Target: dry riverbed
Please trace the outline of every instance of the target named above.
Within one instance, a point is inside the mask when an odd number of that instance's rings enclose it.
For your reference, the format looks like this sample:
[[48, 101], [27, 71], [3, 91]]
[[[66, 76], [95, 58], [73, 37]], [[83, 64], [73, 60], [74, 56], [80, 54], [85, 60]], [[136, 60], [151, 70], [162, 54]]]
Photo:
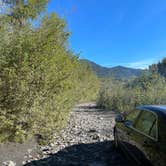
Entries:
[[[29, 166], [128, 166], [127, 162], [123, 156], [120, 152], [116, 151], [113, 145], [113, 129], [114, 123], [115, 113], [108, 111], [104, 111], [96, 108], [95, 103], [85, 103], [87, 104], [78, 105], [71, 114], [70, 117], [67, 128], [61, 131], [60, 135], [55, 135], [55, 142], [53, 142], [47, 146], [37, 146], [35, 142], [27, 143], [29, 147], [22, 145], [22, 149], [17, 147], [16, 145], [16, 149], [13, 148], [13, 151], [9, 153], [10, 152], [5, 151], [7, 155], [3, 153], [0, 158], [1, 165], [13, 166], [15, 165], [22, 166], [20, 165]], [[0, 148], [3, 152], [6, 145]], [[8, 150], [10, 150], [11, 145], [9, 145]], [[34, 145], [32, 148], [32, 144]]]

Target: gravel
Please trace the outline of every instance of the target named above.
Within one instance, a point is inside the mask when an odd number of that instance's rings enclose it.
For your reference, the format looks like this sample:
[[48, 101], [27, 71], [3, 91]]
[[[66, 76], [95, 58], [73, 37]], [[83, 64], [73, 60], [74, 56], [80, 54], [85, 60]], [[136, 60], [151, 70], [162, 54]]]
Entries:
[[[54, 134], [55, 141], [46, 146], [40, 146], [35, 149], [27, 149], [22, 161], [22, 165], [27, 166], [127, 166], [129, 165], [127, 161], [121, 153], [114, 148], [113, 141], [113, 128], [115, 123], [114, 118], [115, 120], [115, 113], [108, 111], [104, 111], [98, 108], [95, 103], [86, 103], [84, 104], [78, 105], [70, 115], [67, 127], [58, 134]], [[9, 158], [10, 163], [14, 165], [16, 161], [12, 161], [11, 162]], [[21, 166], [21, 164], [16, 163], [16, 166]], [[7, 163], [7, 160], [2, 162]]]

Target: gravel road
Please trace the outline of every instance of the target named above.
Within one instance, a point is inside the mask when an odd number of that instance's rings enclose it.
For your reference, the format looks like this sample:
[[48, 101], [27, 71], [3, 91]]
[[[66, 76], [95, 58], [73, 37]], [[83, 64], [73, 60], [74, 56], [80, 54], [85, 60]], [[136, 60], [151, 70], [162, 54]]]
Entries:
[[[27, 166], [127, 166], [129, 165], [127, 161], [120, 152], [116, 151], [113, 145], [113, 129], [114, 123], [115, 113], [108, 111], [104, 111], [96, 108], [95, 103], [88, 103], [82, 104], [77, 106], [71, 114], [68, 122], [68, 126], [63, 130], [61, 132], [59, 135], [55, 135], [55, 142], [50, 143], [48, 146], [42, 146], [37, 148], [37, 150], [28, 149], [27, 153], [24, 156], [22, 163], [22, 165]], [[13, 164], [16, 162], [13, 160]], [[17, 164], [19, 166], [18, 162]], [[15, 166], [11, 165], [9, 166]]]

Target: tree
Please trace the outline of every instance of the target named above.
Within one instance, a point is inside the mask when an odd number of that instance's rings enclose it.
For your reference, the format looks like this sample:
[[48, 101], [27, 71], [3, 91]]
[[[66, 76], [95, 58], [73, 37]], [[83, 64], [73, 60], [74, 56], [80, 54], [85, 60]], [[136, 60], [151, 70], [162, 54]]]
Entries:
[[49, 0], [3, 0], [3, 2], [6, 6], [6, 12], [4, 13], [6, 18], [13, 24], [17, 24], [21, 26], [25, 25], [25, 24], [28, 20], [29, 19], [36, 19], [40, 13], [44, 11]]
[[[67, 30], [66, 21], [58, 16], [55, 12], [50, 15], [44, 14], [38, 27], [34, 27], [28, 19], [35, 19], [42, 12], [45, 7], [47, 0], [25, 0], [19, 0], [17, 1], [4, 1], [4, 3], [8, 5], [9, 12], [1, 13], [1, 18], [8, 18], [6, 19], [1, 19], [0, 38], [1, 39], [0, 46], [0, 134], [0, 142], [7, 141], [22, 141], [27, 137], [35, 134], [40, 136], [45, 139], [50, 139], [53, 133], [61, 129], [65, 124], [69, 113], [72, 109], [73, 105], [86, 97], [90, 98], [90, 97], [97, 93], [97, 78], [90, 68], [88, 66], [80, 64], [78, 58], [71, 50], [68, 45], [69, 41], [68, 40], [70, 34]], [[12, 20], [10, 25], [8, 20]]]
[[162, 61], [156, 64], [151, 65], [149, 68], [152, 73], [158, 73], [166, 78], [166, 59], [165, 57]]

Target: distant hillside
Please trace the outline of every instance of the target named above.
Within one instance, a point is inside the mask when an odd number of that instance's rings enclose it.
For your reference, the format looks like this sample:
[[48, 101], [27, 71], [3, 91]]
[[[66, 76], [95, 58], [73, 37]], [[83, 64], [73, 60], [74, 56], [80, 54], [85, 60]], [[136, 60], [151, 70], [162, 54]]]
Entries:
[[120, 66], [118, 66], [110, 68], [101, 66], [91, 61], [84, 59], [79, 60], [81, 61], [89, 64], [99, 77], [106, 78], [113, 77], [117, 79], [130, 79], [138, 76], [144, 71], [140, 69], [136, 69]]

